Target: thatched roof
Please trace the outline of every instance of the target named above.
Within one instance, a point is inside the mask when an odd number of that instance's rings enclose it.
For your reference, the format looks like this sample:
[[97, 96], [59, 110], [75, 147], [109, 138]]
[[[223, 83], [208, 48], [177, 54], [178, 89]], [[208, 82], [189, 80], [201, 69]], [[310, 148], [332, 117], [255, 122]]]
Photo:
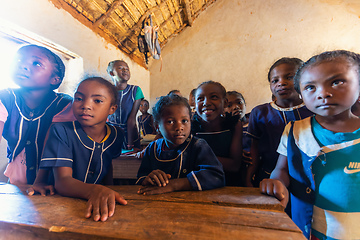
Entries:
[[57, 8], [62, 8], [68, 12], [75, 18], [121, 50], [136, 62], [145, 67], [144, 55], [138, 51], [137, 38], [141, 30], [143, 20], [151, 14], [154, 25], [159, 27], [158, 34], [159, 41], [162, 48], [165, 46], [169, 39], [179, 34], [187, 27], [192, 26], [194, 20], [209, 6], [217, 0], [50, 0]]

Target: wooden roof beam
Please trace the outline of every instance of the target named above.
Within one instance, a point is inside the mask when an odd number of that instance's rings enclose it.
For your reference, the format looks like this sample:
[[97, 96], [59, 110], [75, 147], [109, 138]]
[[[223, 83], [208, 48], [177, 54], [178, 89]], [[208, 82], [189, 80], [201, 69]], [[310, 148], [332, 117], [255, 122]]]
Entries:
[[159, 5], [155, 5], [154, 7], [150, 8], [143, 14], [135, 25], [128, 31], [128, 35], [123, 37], [124, 38], [118, 40], [123, 44], [129, 37], [131, 37], [133, 33], [134, 34], [136, 30], [140, 28], [142, 25], [143, 20], [149, 16], [151, 14], [157, 9], [161, 7], [165, 4], [166, 4], [166, 1], [162, 1]]
[[189, 0], [184, 0], [185, 8], [185, 14], [188, 21], [189, 26], [191, 27], [193, 23], [193, 20], [191, 14], [190, 5]]
[[106, 19], [110, 17], [110, 15], [125, 1], [123, 0], [115, 0], [113, 3], [106, 12], [106, 13], [101, 16], [93, 25], [94, 28], [100, 27], [98, 26], [103, 23]]

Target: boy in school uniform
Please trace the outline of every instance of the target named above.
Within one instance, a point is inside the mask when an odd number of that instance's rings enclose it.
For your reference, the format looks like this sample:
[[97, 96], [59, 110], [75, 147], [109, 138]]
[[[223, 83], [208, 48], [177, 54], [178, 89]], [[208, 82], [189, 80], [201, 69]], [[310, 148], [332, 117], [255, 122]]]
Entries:
[[139, 109], [141, 101], [144, 97], [142, 90], [139, 86], [127, 84], [130, 78], [130, 72], [128, 64], [122, 60], [116, 60], [109, 63], [107, 70], [108, 74], [112, 77], [114, 83], [118, 91], [119, 99], [117, 103], [118, 107], [115, 113], [108, 117], [110, 123], [120, 127], [125, 131], [125, 139], [123, 149], [128, 149], [130, 150], [134, 148], [140, 149], [140, 137], [136, 125], [136, 115]]

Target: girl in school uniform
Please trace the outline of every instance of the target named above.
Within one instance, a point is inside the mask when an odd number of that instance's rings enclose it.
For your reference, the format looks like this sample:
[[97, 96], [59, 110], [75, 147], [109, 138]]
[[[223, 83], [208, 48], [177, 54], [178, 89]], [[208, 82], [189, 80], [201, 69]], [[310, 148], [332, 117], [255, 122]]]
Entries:
[[241, 164], [242, 154], [242, 124], [238, 116], [233, 116], [229, 114], [224, 114], [224, 107], [227, 106], [226, 90], [220, 83], [212, 81], [208, 81], [200, 84], [197, 89], [195, 95], [196, 109], [196, 113], [193, 118], [192, 125], [192, 133], [196, 136], [205, 139], [212, 149], [222, 164], [224, 169], [227, 186], [237, 186], [241, 185], [241, 178], [239, 172]]
[[114, 113], [117, 107], [117, 91], [113, 84], [103, 78], [97, 77], [92, 77], [84, 80], [80, 83], [74, 95], [73, 110], [75, 116], [77, 120], [72, 122], [57, 123], [52, 125], [49, 132], [49, 136], [41, 160], [40, 167], [46, 169], [52, 169], [54, 174], [55, 184], [55, 188], [58, 193], [64, 196], [82, 198], [88, 200], [85, 217], [90, 218], [92, 213], [94, 221], [105, 221], [114, 214], [115, 208], [115, 202], [126, 205], [126, 201], [116, 192], [106, 187], [98, 184], [112, 184], [112, 159], [118, 157], [121, 153], [121, 147], [124, 138], [123, 131], [118, 127], [113, 126], [106, 123], [108, 116]]
[[281, 58], [272, 65], [268, 73], [268, 79], [271, 91], [275, 100], [273, 102], [264, 104], [257, 106], [251, 111], [247, 133], [251, 139], [251, 153], [252, 165], [249, 166], [246, 178], [246, 185], [249, 187], [258, 187], [261, 180], [269, 177], [271, 172], [275, 167], [279, 155], [276, 151], [278, 145], [280, 141], [281, 135], [287, 123], [291, 121], [300, 120], [313, 115], [306, 107], [299, 95], [294, 88], [294, 76], [297, 70], [302, 65], [303, 61], [297, 58]]
[[37, 173], [45, 139], [46, 134], [52, 122], [66, 121], [70, 121], [74, 119], [71, 109], [71, 97], [62, 93], [56, 93], [54, 90], [58, 88], [62, 82], [65, 74], [65, 67], [60, 57], [55, 54], [47, 48], [35, 45], [26, 45], [19, 49], [15, 58], [15, 64], [12, 75], [14, 82], [20, 87], [17, 89], [5, 89], [0, 91], [0, 133], [7, 141], [9, 163], [4, 173], [5, 176], [9, 178], [9, 182], [13, 184], [33, 184]]
[[148, 134], [156, 134], [156, 132], [153, 125], [153, 117], [152, 115], [148, 113], [149, 107], [149, 102], [145, 99], [143, 99], [140, 104], [140, 105], [139, 109], [142, 114], [143, 115], [138, 116], [138, 123], [139, 127], [140, 135], [144, 136]]
[[204, 140], [191, 135], [190, 108], [187, 99], [175, 94], [170, 94], [160, 98], [153, 109], [153, 113], [156, 129], [162, 134], [163, 138], [154, 141], [147, 147], [138, 172], [138, 179], [137, 184], [143, 185], [139, 190], [138, 194], [157, 194], [175, 191], [188, 190], [205, 190], [223, 187], [225, 182], [222, 166], [209, 146]]

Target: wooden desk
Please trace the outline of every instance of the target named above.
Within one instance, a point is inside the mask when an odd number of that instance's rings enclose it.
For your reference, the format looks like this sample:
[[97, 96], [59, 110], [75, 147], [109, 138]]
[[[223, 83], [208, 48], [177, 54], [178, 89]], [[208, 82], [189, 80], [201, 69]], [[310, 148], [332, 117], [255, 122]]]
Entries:
[[117, 158], [112, 160], [113, 166], [113, 178], [116, 179], [131, 179], [136, 180], [137, 178], [137, 173], [139, 168], [141, 164], [141, 159], [135, 158], [137, 157], [131, 156], [121, 155], [121, 156]]
[[229, 187], [209, 191], [197, 192], [179, 192], [150, 196], [146, 196], [135, 194], [139, 186], [112, 186], [113, 189], [121, 193], [128, 202], [127, 206], [117, 205], [115, 215], [106, 222], [95, 222], [91, 219], [84, 219], [84, 212], [86, 204], [85, 200], [62, 197], [58, 195], [45, 197], [37, 195], [28, 197], [17, 186], [6, 184], [0, 184], [0, 239], [7, 239], [146, 239], [295, 239], [305, 239], [301, 232], [283, 211], [281, 206], [276, 199], [260, 194], [257, 189]]

